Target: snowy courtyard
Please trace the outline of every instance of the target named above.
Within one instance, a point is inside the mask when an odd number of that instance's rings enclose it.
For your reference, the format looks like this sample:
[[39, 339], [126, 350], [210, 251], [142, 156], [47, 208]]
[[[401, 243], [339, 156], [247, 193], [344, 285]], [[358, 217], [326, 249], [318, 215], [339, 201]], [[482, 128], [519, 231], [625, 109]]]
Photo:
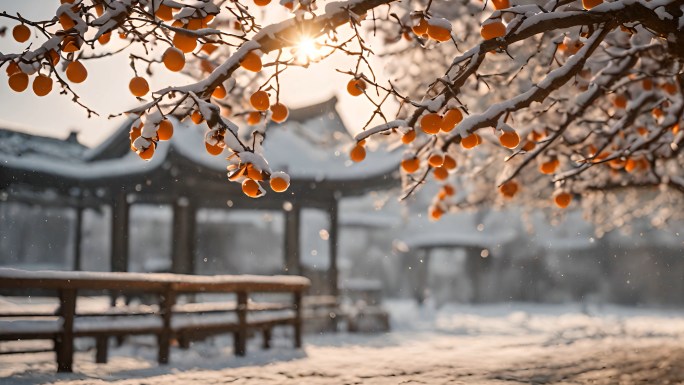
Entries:
[[304, 350], [292, 350], [290, 341], [282, 336], [274, 341], [274, 348], [269, 351], [259, 350], [258, 339], [252, 339], [247, 357], [233, 357], [230, 338], [220, 338], [196, 344], [188, 351], [173, 348], [170, 366], [156, 365], [154, 344], [143, 339], [131, 341], [113, 350], [108, 364], [94, 364], [92, 351], [77, 352], [74, 374], [56, 373], [53, 353], [0, 356], [0, 383], [11, 385], [38, 384], [125, 384], [129, 385], [186, 384], [550, 384], [684, 384], [684, 312], [607, 306], [507, 304], [485, 305], [447, 305], [437, 309], [429, 303], [421, 307], [410, 301], [389, 301], [386, 306], [391, 312], [393, 331], [383, 334], [306, 334]]
[[14, 0], [0, 5], [0, 192], [0, 385], [272, 385], [459, 384], [684, 385], [684, 0]]

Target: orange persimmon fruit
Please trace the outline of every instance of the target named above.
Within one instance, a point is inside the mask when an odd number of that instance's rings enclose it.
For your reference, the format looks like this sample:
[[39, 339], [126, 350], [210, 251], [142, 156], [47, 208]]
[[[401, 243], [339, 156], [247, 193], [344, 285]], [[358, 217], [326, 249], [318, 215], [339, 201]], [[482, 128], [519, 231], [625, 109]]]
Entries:
[[202, 123], [204, 120], [204, 118], [201, 113], [197, 110], [196, 110], [190, 115], [192, 122], [198, 125]]
[[207, 152], [211, 155], [215, 156], [219, 155], [223, 152], [224, 148], [224, 147], [219, 146], [218, 143], [214, 145], [211, 144], [207, 142], [205, 142], [205, 148]]
[[141, 159], [149, 161], [153, 156], [155, 151], [155, 146], [153, 142], [152, 142], [147, 148], [139, 152], [138, 153], [138, 154]]
[[415, 158], [410, 158], [402, 160], [401, 165], [402, 169], [407, 173], [412, 173], [418, 170], [420, 165], [420, 163], [419, 159]]
[[572, 200], [572, 196], [570, 193], [566, 192], [560, 192], [554, 196], [554, 203], [560, 208], [564, 208], [568, 207]]
[[285, 121], [287, 118], [289, 114], [289, 110], [288, 109], [284, 104], [280, 103], [276, 103], [270, 107], [271, 113], [271, 120], [277, 123], [281, 123]]
[[196, 48], [197, 44], [197, 39], [193, 36], [186, 33], [180, 32], [175, 32], [173, 39], [173, 46], [180, 50], [184, 53], [190, 53]]
[[509, 181], [499, 186], [499, 191], [503, 196], [507, 198], [511, 198], [515, 196], [519, 188], [517, 182], [513, 181]]
[[259, 124], [261, 120], [261, 113], [257, 111], [251, 111], [247, 116], [247, 117], [246, 121], [248, 125], [252, 125], [253, 126]]
[[260, 89], [250, 96], [250, 103], [252, 107], [258, 111], [267, 111], [270, 105], [269, 96], [267, 92]]
[[173, 20], [172, 8], [164, 4], [160, 4], [158, 8], [155, 13], [155, 16], [160, 19], [164, 21], [169, 21]]
[[73, 61], [67, 65], [66, 71], [66, 75], [68, 80], [74, 83], [81, 83], [87, 79], [88, 73], [86, 69], [81, 62], [77, 61]]
[[182, 51], [174, 47], [170, 47], [163, 53], [162, 60], [166, 68], [171, 71], [176, 72], [180, 71], [184, 68], [185, 64], [185, 57]]
[[350, 159], [355, 162], [360, 162], [364, 160], [366, 156], [366, 151], [365, 149], [362, 145], [358, 144], [354, 146], [350, 152]]
[[539, 167], [541, 173], [549, 175], [554, 173], [558, 167], [560, 163], [558, 159], [554, 158], [552, 159], [542, 163]]
[[444, 157], [442, 166], [448, 170], [452, 170], [456, 168], [457, 164], [456, 160], [452, 157], [450, 155], [446, 154]]
[[401, 141], [405, 144], [409, 144], [415, 140], [416, 136], [417, 135], [415, 130], [413, 129], [409, 130], [409, 131], [402, 135]]
[[163, 119], [159, 124], [157, 131], [157, 135], [159, 140], [165, 141], [170, 139], [173, 135], [173, 129], [174, 131], [173, 125], [170, 120], [166, 119]]
[[472, 134], [462, 138], [460, 143], [463, 148], [466, 149], [471, 149], [477, 146], [481, 143], [481, 139], [479, 135], [475, 133]]
[[424, 17], [423, 19], [422, 16], [412, 28], [412, 31], [418, 36], [423, 36], [427, 34], [428, 30], [428, 24]]
[[441, 42], [447, 41], [451, 39], [451, 30], [444, 28], [440, 26], [428, 24], [427, 32], [428, 36], [434, 40]]
[[442, 181], [447, 179], [449, 174], [447, 169], [443, 167], [437, 167], [433, 169], [433, 174], [435, 178], [436, 179]]
[[261, 71], [262, 67], [262, 63], [261, 59], [257, 54], [252, 51], [246, 53], [240, 62], [241, 67], [249, 71], [256, 72]]
[[426, 134], [437, 135], [442, 128], [443, 124], [443, 119], [439, 114], [435, 113], [429, 113], [422, 116], [420, 122], [421, 128]]
[[516, 131], [504, 131], [500, 137], [499, 138], [500, 144], [505, 147], [510, 149], [514, 149], [515, 148], [519, 145], [520, 141], [520, 139]]
[[506, 34], [506, 28], [504, 24], [500, 21], [493, 21], [495, 22], [490, 22], [482, 25], [481, 32], [481, 36], [486, 40], [502, 37]]
[[44, 96], [50, 93], [52, 89], [53, 85], [53, 79], [48, 76], [42, 75], [38, 75], [33, 82], [33, 90], [36, 95], [40, 97]]
[[272, 177], [269, 182], [271, 189], [275, 192], [279, 193], [283, 192], [287, 190], [289, 186], [289, 182], [285, 179], [280, 177]]
[[249, 197], [253, 198], [257, 198], [258, 197], [260, 193], [260, 189], [259, 184], [255, 181], [251, 179], [245, 179], [242, 183], [242, 189], [243, 193]]
[[510, 8], [510, 1], [508, 0], [492, 0], [492, 4], [493, 6], [496, 10], [500, 10]]
[[439, 167], [443, 165], [444, 161], [444, 157], [440, 154], [433, 154], [428, 157], [428, 164], [433, 167]]
[[442, 119], [442, 123], [441, 130], [444, 132], [449, 132], [453, 130], [457, 124], [461, 122], [463, 116], [460, 110], [456, 108], [447, 111]]
[[12, 31], [13, 38], [18, 42], [21, 43], [25, 42], [30, 39], [31, 34], [31, 30], [27, 26], [23, 24], [19, 24], [14, 27]]
[[582, 4], [584, 9], [589, 10], [603, 3], [603, 0], [582, 0]]
[[222, 84], [218, 86], [217, 86], [212, 93], [212, 97], [216, 98], [217, 99], [222, 99], [226, 97], [227, 93], [227, 92], [224, 86]]
[[347, 87], [347, 91], [350, 95], [355, 96], [357, 96], [362, 95], [367, 86], [366, 83], [363, 79], [353, 79], [348, 82]]
[[28, 87], [29, 79], [28, 75], [22, 72], [16, 72], [9, 77], [8, 82], [9, 86], [13, 91], [18, 92], [23, 92]]
[[129, 83], [129, 89], [132, 94], [137, 97], [141, 97], [145, 95], [149, 92], [149, 85], [146, 79], [142, 77], [137, 76], [132, 78]]

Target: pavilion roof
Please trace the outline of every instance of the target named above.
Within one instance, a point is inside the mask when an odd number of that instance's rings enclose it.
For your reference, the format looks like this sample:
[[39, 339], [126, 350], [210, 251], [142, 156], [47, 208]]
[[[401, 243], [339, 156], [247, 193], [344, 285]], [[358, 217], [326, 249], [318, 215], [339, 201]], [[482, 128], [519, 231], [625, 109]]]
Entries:
[[80, 159], [88, 148], [77, 141], [75, 132], [71, 132], [67, 137], [63, 139], [30, 134], [17, 127], [0, 127], [0, 153], [5, 154], [9, 154], [14, 156], [37, 155], [47, 156], [58, 159], [67, 160], [76, 160]]
[[[410, 250], [442, 248], [446, 249], [453, 248], [471, 248], [488, 249], [493, 252], [501, 245], [513, 240], [517, 234], [515, 229], [502, 225], [501, 217], [495, 213], [491, 213], [486, 217], [482, 217], [475, 212], [463, 212], [456, 214], [445, 215], [437, 222], [430, 221], [425, 215], [411, 220], [403, 231], [401, 238]], [[477, 229], [480, 222], [485, 222], [482, 232]]]
[[[151, 161], [145, 162], [130, 150], [128, 134], [132, 121], [128, 120], [98, 147], [87, 149], [81, 145], [66, 147], [61, 140], [20, 134], [22, 145], [0, 147], [0, 168], [4, 168], [11, 180], [0, 181], [0, 187], [14, 182], [32, 185], [47, 185], [65, 190], [76, 186], [88, 188], [110, 185], [151, 185], [150, 180], [156, 176], [157, 184], [164, 182], [158, 175], [172, 173], [174, 180], [196, 179], [195, 183], [213, 184], [214, 190], [220, 193], [225, 185], [233, 185], [226, 180], [226, 159], [221, 156], [211, 156], [204, 149], [204, 135], [208, 127], [184, 122], [175, 125], [173, 138], [167, 142], [160, 142]], [[272, 170], [289, 172], [293, 187], [299, 185], [302, 192], [307, 186], [342, 195], [353, 195], [395, 184], [397, 178], [393, 176], [402, 154], [385, 150], [369, 151], [366, 161], [360, 164], [353, 164], [348, 160], [347, 151], [354, 142], [335, 109], [336, 97], [319, 104], [292, 110], [288, 121], [279, 125], [270, 123], [266, 130], [267, 138], [263, 146]], [[40, 151], [21, 151], [21, 148], [39, 147]], [[67, 156], [60, 154], [60, 149], [71, 148]]]

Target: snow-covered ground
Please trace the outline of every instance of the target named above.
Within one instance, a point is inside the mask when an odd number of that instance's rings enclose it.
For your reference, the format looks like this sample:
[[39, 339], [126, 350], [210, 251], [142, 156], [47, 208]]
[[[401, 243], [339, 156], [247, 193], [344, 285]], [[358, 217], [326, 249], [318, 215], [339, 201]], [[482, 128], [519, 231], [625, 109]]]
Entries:
[[549, 384], [684, 384], [684, 311], [668, 311], [605, 306], [506, 304], [469, 306], [465, 305], [450, 305], [437, 309], [430, 305], [419, 307], [410, 301], [393, 301], [386, 304], [392, 315], [393, 332], [382, 334], [346, 334], [306, 335], [304, 350], [290, 349], [291, 340], [284, 335], [277, 339], [271, 351], [259, 350], [258, 340], [253, 340], [246, 358], [232, 356], [229, 337], [194, 345], [190, 351], [173, 349], [170, 366], [157, 366], [154, 340], [141, 339], [112, 350], [109, 364], [95, 365], [92, 351], [77, 352], [73, 374], [56, 374], [53, 354], [0, 355], [0, 383], [9, 385], [38, 384], [125, 384], [129, 385], [210, 384]]

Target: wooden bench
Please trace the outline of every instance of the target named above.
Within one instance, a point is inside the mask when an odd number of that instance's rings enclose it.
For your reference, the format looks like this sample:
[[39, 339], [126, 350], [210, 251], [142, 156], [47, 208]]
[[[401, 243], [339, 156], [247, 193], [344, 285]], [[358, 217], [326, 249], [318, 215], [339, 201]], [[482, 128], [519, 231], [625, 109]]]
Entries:
[[[170, 274], [75, 272], [40, 271], [36, 272], [0, 268], [0, 290], [48, 289], [57, 292], [60, 305], [54, 312], [42, 312], [0, 311], [0, 341], [9, 341], [22, 339], [45, 339], [54, 341], [58, 371], [72, 372], [75, 337], [90, 337], [96, 339], [96, 362], [106, 362], [108, 338], [143, 334], [156, 335], [158, 342], [158, 362], [162, 364], [168, 363], [171, 340], [176, 337], [182, 347], [188, 347], [190, 341], [224, 333], [232, 333], [234, 338], [234, 350], [237, 355], [245, 355], [249, 331], [262, 331], [264, 338], [264, 347], [270, 346], [271, 329], [277, 325], [293, 326], [295, 347], [301, 347], [302, 337], [302, 295], [311, 284], [305, 277], [289, 276], [201, 276]], [[136, 308], [114, 308], [99, 312], [87, 311], [76, 313], [78, 291], [151, 292], [159, 297], [159, 305]], [[200, 293], [234, 293], [237, 301], [227, 303], [176, 304], [179, 295]], [[291, 295], [291, 300], [288, 304], [251, 302], [248, 297], [254, 293], [275, 293]], [[51, 321], [46, 321], [41, 328], [20, 327], [41, 317], [51, 317]], [[205, 314], [224, 315], [225, 317], [198, 317]], [[265, 313], [276, 311], [281, 313], [274, 316]], [[3, 321], [10, 317], [12, 322]]]

